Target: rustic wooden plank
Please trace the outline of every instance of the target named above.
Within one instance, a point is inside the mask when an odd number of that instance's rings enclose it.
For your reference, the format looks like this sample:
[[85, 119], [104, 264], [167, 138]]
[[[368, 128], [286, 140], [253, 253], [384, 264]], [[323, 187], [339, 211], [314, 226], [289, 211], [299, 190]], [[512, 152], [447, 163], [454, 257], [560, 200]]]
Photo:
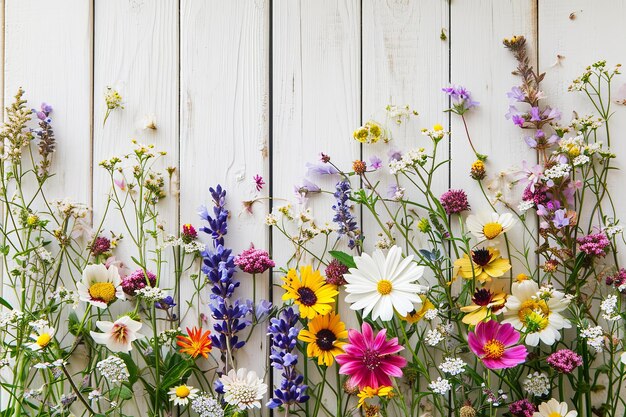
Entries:
[[[485, 0], [472, 2], [453, 2], [451, 6], [451, 82], [462, 85], [471, 91], [474, 99], [480, 103], [479, 107], [470, 110], [466, 115], [470, 135], [477, 152], [488, 155], [486, 165], [487, 177], [483, 184], [490, 198], [495, 194], [487, 189], [491, 183], [494, 190], [505, 189], [505, 200], [513, 202], [513, 207], [517, 207], [522, 191], [520, 185], [511, 193], [506, 193], [506, 189], [490, 181], [511, 169], [520, 169], [523, 159], [533, 164], [536, 160], [535, 154], [524, 142], [521, 130], [504, 117], [510, 104], [505, 94], [514, 86], [519, 85], [520, 79], [511, 73], [517, 65], [512, 55], [502, 44], [503, 38], [524, 34], [531, 49], [530, 56], [535, 56], [537, 43], [536, 12], [535, 1], [499, 1]], [[451, 164], [451, 188], [466, 190], [473, 213], [488, 212], [492, 209], [483, 196], [477, 182], [469, 177], [470, 168], [476, 157], [470, 146], [460, 117], [452, 115]], [[513, 246], [522, 249], [522, 228], [520, 223], [508, 234]], [[512, 274], [527, 272], [520, 262], [513, 260]], [[498, 212], [507, 212], [503, 204], [494, 204]], [[502, 247], [503, 257], [507, 251]]]
[[[360, 2], [355, 0], [336, 2], [331, 0], [311, 1], [275, 0], [273, 12], [273, 150], [273, 195], [277, 198], [290, 198], [295, 213], [302, 209], [295, 201], [293, 188], [306, 176], [305, 162], [320, 163], [319, 157], [320, 151], [330, 155], [332, 162], [346, 171], [350, 171], [352, 161], [360, 158], [360, 145], [351, 138], [352, 131], [360, 125], [361, 98], [360, 77]], [[332, 221], [334, 198], [330, 195], [312, 195], [307, 204], [319, 228]], [[278, 265], [284, 266], [295, 248], [278, 231], [273, 230], [273, 251]], [[308, 178], [326, 190], [334, 190], [339, 176], [313, 176]], [[321, 253], [324, 245], [322, 236], [311, 247], [314, 252]], [[311, 263], [318, 269], [318, 262], [305, 255], [301, 261], [302, 266]], [[334, 412], [334, 402], [324, 398], [324, 404]], [[280, 300], [283, 290], [276, 287], [274, 300]], [[274, 282], [280, 286], [282, 273], [275, 273]], [[310, 375], [317, 374], [313, 366], [309, 364]], [[275, 200], [274, 206], [285, 205], [284, 201]], [[352, 177], [352, 185], [358, 187], [358, 179]], [[329, 379], [334, 386], [334, 372]], [[331, 237], [330, 245], [336, 241]]]
[[[207, 188], [221, 184], [227, 191], [227, 207], [231, 212], [225, 244], [237, 254], [252, 244], [261, 249], [268, 249], [269, 231], [263, 222], [269, 206], [267, 184], [259, 193], [255, 189], [253, 177], [259, 175], [269, 182], [268, 133], [268, 92], [269, 2], [265, 0], [250, 2], [235, 2], [182, 0], [181, 8], [181, 221], [199, 225], [197, 206], [204, 204], [210, 207], [212, 202]], [[257, 327], [247, 346], [237, 353], [237, 365], [264, 374], [267, 354], [265, 323]], [[252, 276], [240, 271], [234, 277], [242, 283], [234, 297], [252, 299]], [[268, 298], [268, 273], [256, 277], [256, 301]], [[200, 305], [184, 319], [187, 324], [197, 323], [197, 313], [209, 314], [206, 306]], [[242, 202], [258, 199], [251, 214], [245, 210]], [[188, 296], [193, 287], [187, 282], [181, 284], [181, 296]], [[209, 293], [208, 286], [203, 295], [206, 303]]]
[[[557, 1], [543, 0], [539, 2], [539, 32], [541, 36], [539, 46], [539, 63], [541, 71], [547, 72], [543, 84], [548, 102], [563, 113], [563, 124], [569, 123], [573, 110], [577, 110], [580, 117], [597, 113], [583, 92], [568, 92], [567, 90], [572, 81], [584, 72], [586, 67], [600, 60], [606, 60], [608, 68], [612, 69], [617, 63], [626, 64], [626, 54], [623, 48], [617, 47], [613, 42], [618, 39], [623, 39], [626, 34], [622, 17], [626, 11], [626, 0], [612, 1], [606, 0], [594, 2], [593, 7], [588, 3], [581, 0], [563, 3]], [[626, 153], [626, 144], [619, 136], [626, 128], [626, 107], [612, 102], [611, 109], [614, 113], [610, 119], [611, 135], [610, 150], [618, 156], [612, 160], [611, 165], [618, 168], [609, 174], [609, 184], [618, 219], [626, 202], [626, 195], [615, 191], [626, 181], [626, 175], [624, 157]], [[612, 88], [614, 100], [619, 89], [626, 81], [623, 75], [614, 78]], [[626, 247], [623, 243], [622, 239], [618, 238], [619, 261], [625, 262], [624, 251]], [[599, 139], [607, 146], [606, 136], [602, 128]], [[593, 225], [601, 226], [601, 218], [595, 218]], [[587, 214], [583, 227], [587, 227], [589, 218]], [[626, 220], [622, 216], [621, 225]]]
[[[132, 148], [131, 138], [135, 138], [138, 142], [155, 145], [155, 149], [168, 153], [155, 167], [163, 171], [167, 166], [178, 166], [178, 2], [174, 0], [137, 2], [118, 1], [96, 1], [95, 6], [94, 104], [94, 146], [93, 151], [94, 219], [101, 218], [108, 193], [111, 187], [107, 172], [98, 165], [99, 161], [129, 152]], [[159, 216], [168, 232], [175, 232], [178, 228], [178, 218], [177, 197], [175, 191], [159, 206]], [[112, 112], [105, 125], [103, 123], [106, 110], [104, 95], [108, 86], [117, 89], [123, 97], [124, 108]], [[161, 288], [168, 289], [173, 286], [173, 265], [169, 261], [162, 270]], [[104, 228], [118, 233], [125, 231], [119, 215], [112, 212]], [[128, 238], [116, 252], [131, 270], [138, 268], [130, 259], [124, 248], [132, 248]], [[153, 117], [157, 130], [141, 128], [141, 120], [147, 116]]]

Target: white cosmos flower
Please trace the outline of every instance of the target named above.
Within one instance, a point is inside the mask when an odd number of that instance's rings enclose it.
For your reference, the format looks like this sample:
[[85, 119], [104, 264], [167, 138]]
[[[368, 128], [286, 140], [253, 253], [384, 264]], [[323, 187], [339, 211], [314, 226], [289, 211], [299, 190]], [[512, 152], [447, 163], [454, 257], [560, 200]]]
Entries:
[[548, 345], [552, 345], [561, 338], [560, 329], [572, 327], [570, 322], [560, 314], [568, 307], [571, 298], [565, 297], [564, 293], [545, 287], [540, 289], [537, 283], [531, 280], [525, 280], [513, 283], [511, 296], [508, 297], [505, 306], [503, 323], [510, 323], [516, 330], [526, 333], [525, 343], [530, 346], [537, 346], [540, 341]]
[[129, 352], [132, 348], [132, 342], [142, 336], [138, 331], [142, 328], [142, 323], [134, 320], [127, 316], [122, 316], [114, 322], [106, 321], [97, 321], [96, 326], [105, 333], [89, 332], [96, 343], [103, 344], [113, 352]]
[[402, 259], [402, 250], [397, 246], [392, 246], [386, 258], [379, 248], [372, 255], [364, 254], [353, 258], [357, 268], [351, 268], [348, 274], [344, 274], [344, 278], [347, 282], [345, 289], [347, 293], [346, 302], [351, 303], [351, 310], [363, 310], [363, 316], [367, 317], [371, 313], [373, 321], [379, 318], [384, 321], [392, 320], [395, 309], [400, 316], [405, 316], [413, 310], [419, 310], [422, 301], [418, 294], [425, 292], [427, 288], [415, 283], [423, 275], [424, 267], [416, 265], [413, 261], [413, 255]]
[[188, 404], [190, 400], [192, 400], [197, 397], [199, 389], [183, 384], [172, 388], [167, 392], [170, 396], [170, 401], [174, 401], [174, 405], [179, 405], [184, 406]]
[[34, 342], [30, 343], [27, 345], [30, 349], [34, 351], [38, 351], [43, 349], [48, 346], [53, 339], [55, 333], [55, 329], [46, 325], [41, 327], [35, 327], [35, 332], [30, 337]]
[[117, 299], [125, 299], [124, 293], [121, 284], [121, 279], [117, 267], [112, 265], [108, 268], [102, 264], [92, 264], [87, 266], [83, 272], [81, 281], [77, 282], [78, 295], [80, 300], [85, 301], [99, 308], [105, 308]]
[[255, 408], [253, 407], [261, 408], [260, 401], [267, 390], [267, 385], [263, 383], [262, 379], [258, 378], [256, 372], [248, 370], [244, 368], [241, 368], [236, 371], [231, 369], [227, 375], [223, 375], [220, 380], [223, 385], [224, 395], [224, 400], [229, 404], [237, 407], [242, 410]]
[[502, 234], [510, 230], [514, 226], [516, 221], [510, 213], [499, 214], [495, 212], [489, 214], [485, 213], [482, 213], [478, 215], [469, 215], [466, 220], [466, 223], [469, 230], [480, 242], [487, 240], [490, 245], [496, 243], [495, 239], [496, 239]]
[[538, 411], [533, 414], [533, 417], [577, 417], [578, 414], [576, 410], [568, 411], [567, 403], [563, 402], [559, 403], [559, 401], [553, 398], [548, 401], [543, 403], [538, 406]]

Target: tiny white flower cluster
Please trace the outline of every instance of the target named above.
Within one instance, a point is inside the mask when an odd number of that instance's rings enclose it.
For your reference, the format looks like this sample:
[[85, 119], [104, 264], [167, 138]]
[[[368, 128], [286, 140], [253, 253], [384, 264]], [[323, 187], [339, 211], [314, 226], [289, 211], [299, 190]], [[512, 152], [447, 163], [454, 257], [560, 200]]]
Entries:
[[44, 248], [42, 247], [38, 247], [35, 252], [37, 256], [41, 259], [41, 261], [47, 264], [51, 264], [54, 260], [52, 254]]
[[206, 246], [204, 243], [195, 240], [188, 243], [184, 243], [182, 238], [178, 238], [173, 235], [168, 235], [164, 240], [162, 246], [161, 244], [161, 249], [164, 249], [168, 247], [174, 247], [179, 246], [183, 247], [184, 251], [189, 254], [205, 251]]
[[623, 233], [623, 226], [622, 226], [618, 224], [608, 224], [603, 230], [603, 231], [609, 239], [610, 238], [611, 238], [618, 234]]
[[277, 223], [278, 219], [276, 215], [269, 213], [271, 214], [267, 214], [265, 220], [265, 224], [268, 226], [275, 226]]
[[437, 318], [439, 311], [437, 308], [433, 308], [428, 310], [427, 310], [424, 315], [424, 318], [427, 320], [431, 321]]
[[575, 157], [572, 162], [573, 166], [578, 167], [578, 166], [582, 166], [587, 164], [590, 162], [590, 158], [588, 156], [584, 155], [580, 155], [576, 157]]
[[437, 394], [444, 395], [453, 387], [447, 379], [443, 379], [439, 376], [436, 381], [431, 381], [431, 382], [428, 386], [430, 390]]
[[60, 212], [68, 216], [76, 218], [85, 218], [89, 212], [89, 208], [85, 204], [74, 202], [66, 198], [62, 200], [56, 200], [52, 202], [52, 206], [56, 208]]
[[88, 399], [91, 401], [95, 401], [99, 400], [102, 396], [101, 390], [95, 389], [88, 393]]
[[563, 178], [568, 176], [571, 170], [571, 166], [568, 164], [558, 164], [544, 171], [544, 175], [548, 178], [552, 179], [556, 179]]
[[461, 359], [457, 358], [448, 357], [439, 365], [439, 369], [443, 372], [447, 373], [454, 376], [463, 373], [467, 364]]
[[530, 209], [534, 207], [534, 202], [532, 201], [521, 201], [518, 206], [518, 210], [523, 213]]
[[130, 376], [129, 372], [125, 363], [122, 359], [117, 356], [111, 356], [97, 363], [96, 367], [104, 378], [108, 380], [111, 383], [119, 383], [128, 381], [128, 377]]
[[445, 339], [442, 333], [437, 329], [432, 329], [427, 332], [426, 336], [426, 340], [427, 344], [431, 346], [435, 346]]
[[33, 328], [33, 329], [40, 330], [44, 328], [49, 327], [49, 321], [46, 319], [40, 319], [33, 321], [29, 322], [29, 326]]
[[69, 290], [63, 286], [59, 286], [50, 296], [51, 299], [56, 301], [60, 303], [71, 303], [74, 310], [78, 307], [80, 301], [78, 291]]
[[47, 362], [40, 362], [34, 365], [34, 368], [38, 369], [59, 368], [60, 368], [68, 363], [67, 362], [62, 360], [63, 359], [57, 359], [51, 363]]
[[547, 374], [538, 372], [531, 373], [533, 374], [528, 374], [522, 385], [525, 391], [526, 391], [533, 395], [538, 397], [549, 394], [550, 390], [550, 382]]
[[205, 393], [201, 393], [195, 398], [191, 402], [191, 409], [197, 413], [198, 413], [200, 417], [224, 417], [224, 411], [217, 400], [209, 394]]
[[164, 291], [157, 287], [146, 286], [136, 291], [136, 296], [143, 299], [147, 302], [154, 303], [163, 299], [168, 295]]
[[14, 323], [19, 320], [23, 317], [23, 313], [19, 311], [15, 310], [11, 310], [9, 311], [0, 313], [0, 327], [6, 327], [9, 323]]
[[159, 332], [158, 337], [159, 343], [164, 344], [175, 340], [177, 336], [182, 334], [182, 330], [179, 326], [177, 329], [168, 329], [161, 332]]
[[386, 106], [386, 111], [388, 119], [393, 119], [399, 126], [403, 120], [408, 120], [411, 115], [417, 115], [416, 111], [410, 109], [409, 105], [407, 105], [400, 107], [396, 105], [390, 105], [392, 104]]
[[384, 236], [383, 236], [378, 240], [377, 240], [375, 244], [375, 248], [383, 250], [389, 249], [393, 246], [395, 242], [392, 242], [388, 237]]
[[602, 317], [606, 320], [611, 321], [615, 321], [620, 319], [620, 315], [616, 313], [617, 308], [618, 300], [616, 295], [610, 295], [601, 302], [600, 308], [603, 312]]
[[602, 352], [604, 345], [604, 332], [601, 326], [597, 326], [593, 327], [590, 326], [581, 330], [580, 335], [581, 337], [587, 339], [587, 344], [592, 347], [598, 352]]
[[390, 173], [395, 175], [417, 165], [423, 166], [427, 160], [427, 155], [424, 148], [415, 148], [408, 151], [404, 154], [400, 160], [393, 160], [389, 163]]

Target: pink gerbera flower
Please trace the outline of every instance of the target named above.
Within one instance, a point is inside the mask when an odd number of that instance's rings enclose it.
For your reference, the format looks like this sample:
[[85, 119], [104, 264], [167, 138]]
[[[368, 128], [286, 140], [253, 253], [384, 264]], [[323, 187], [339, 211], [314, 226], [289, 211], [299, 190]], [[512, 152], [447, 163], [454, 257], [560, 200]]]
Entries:
[[391, 377], [399, 377], [403, 376], [402, 369], [407, 363], [407, 359], [395, 354], [404, 349], [398, 343], [398, 338], [386, 339], [386, 328], [374, 335], [371, 326], [367, 323], [362, 323], [362, 333], [350, 328], [348, 336], [350, 342], [343, 347], [345, 352], [335, 357], [340, 366], [339, 374], [350, 375], [350, 385], [356, 385], [361, 389], [368, 387], [376, 389], [381, 386], [392, 386]]
[[501, 369], [514, 367], [524, 362], [528, 353], [526, 347], [522, 345], [515, 346], [520, 338], [520, 334], [515, 330], [513, 326], [507, 323], [501, 324], [493, 320], [486, 322], [482, 322], [478, 324], [473, 332], [469, 332], [468, 337], [468, 343], [470, 348], [482, 361], [485, 367], [492, 369]]

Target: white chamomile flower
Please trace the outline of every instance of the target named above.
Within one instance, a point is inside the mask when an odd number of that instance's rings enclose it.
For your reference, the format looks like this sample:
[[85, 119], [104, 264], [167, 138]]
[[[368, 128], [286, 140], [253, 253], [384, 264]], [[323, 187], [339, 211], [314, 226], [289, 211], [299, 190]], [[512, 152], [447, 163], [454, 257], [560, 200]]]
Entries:
[[539, 405], [538, 411], [533, 414], [533, 417], [577, 417], [578, 414], [576, 410], [568, 411], [568, 405], [564, 402], [559, 403], [556, 399], [552, 398], [552, 399]]
[[224, 392], [224, 400], [229, 404], [237, 407], [242, 410], [255, 408], [261, 408], [261, 403], [260, 401], [267, 390], [267, 385], [263, 383], [262, 379], [258, 378], [256, 372], [248, 370], [244, 368], [241, 368], [236, 371], [231, 369], [228, 373], [220, 378], [220, 382], [222, 383]]
[[85, 301], [99, 308], [105, 308], [117, 299], [126, 299], [121, 284], [121, 279], [117, 267], [112, 265], [108, 268], [102, 264], [92, 264], [87, 266], [83, 272], [81, 281], [77, 282], [77, 287], [80, 301]]
[[371, 314], [372, 320], [380, 319], [387, 322], [392, 319], [395, 311], [401, 316], [405, 316], [412, 311], [419, 308], [422, 301], [418, 294], [424, 292], [424, 287], [415, 282], [423, 276], [424, 267], [413, 262], [413, 255], [402, 259], [402, 250], [397, 246], [392, 246], [386, 258], [380, 249], [375, 250], [372, 256], [365, 254], [354, 258], [356, 268], [351, 268], [344, 278], [347, 282], [345, 289], [347, 293], [346, 300], [351, 306], [351, 310], [363, 310], [363, 316], [365, 317]]
[[35, 332], [29, 337], [35, 341], [27, 345], [30, 349], [34, 351], [38, 351], [43, 349], [47, 347], [53, 339], [55, 333], [55, 329], [46, 325], [41, 327], [35, 327]]
[[496, 243], [495, 239], [512, 228], [516, 222], [511, 213], [498, 214], [494, 212], [489, 214], [485, 213], [477, 215], [469, 215], [466, 221], [467, 226], [469, 230], [479, 241], [479, 242], [488, 241], [490, 245]]
[[197, 397], [199, 390], [191, 386], [185, 384], [173, 387], [167, 392], [170, 396], [170, 401], [174, 401], [174, 405], [186, 406], [191, 399], [192, 400]]
[[540, 341], [548, 345], [552, 345], [561, 338], [560, 329], [572, 327], [570, 321], [563, 317], [561, 313], [566, 310], [570, 302], [570, 298], [566, 297], [562, 292], [546, 288], [539, 288], [538, 284], [531, 280], [525, 280], [513, 283], [511, 296], [508, 297], [505, 306], [503, 323], [510, 323], [517, 330], [526, 334], [525, 343], [530, 346], [537, 346]]

